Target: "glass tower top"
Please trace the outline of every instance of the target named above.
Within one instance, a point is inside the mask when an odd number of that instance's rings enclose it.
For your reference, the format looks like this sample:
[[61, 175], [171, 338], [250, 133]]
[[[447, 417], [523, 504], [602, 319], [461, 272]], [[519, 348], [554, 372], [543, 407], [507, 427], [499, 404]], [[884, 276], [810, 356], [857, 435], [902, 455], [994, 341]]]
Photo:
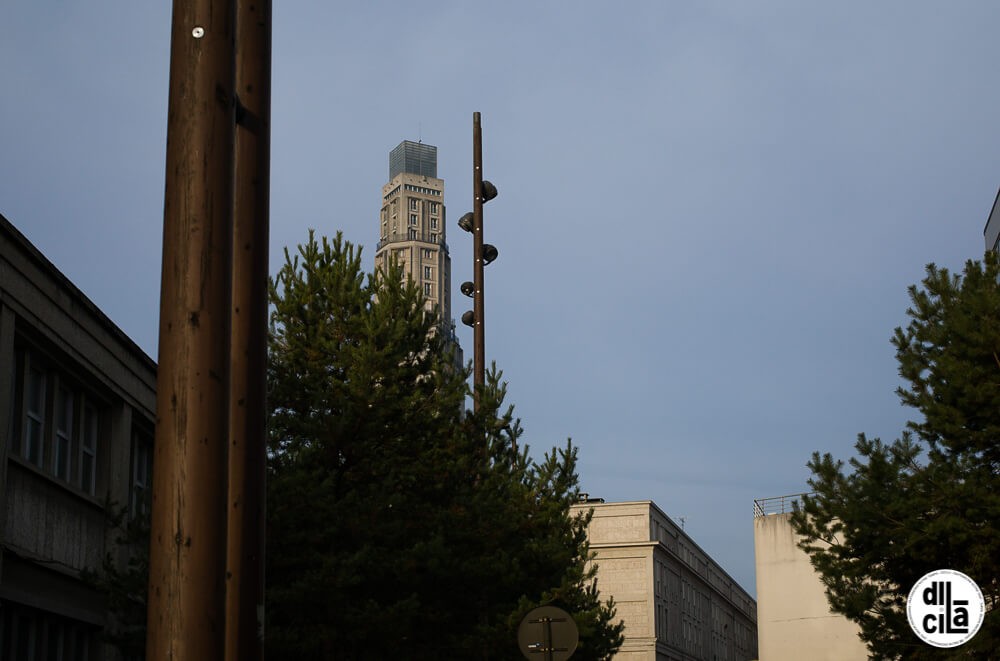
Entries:
[[437, 178], [437, 147], [426, 144], [405, 140], [390, 152], [389, 159], [389, 181], [401, 173], [407, 173]]

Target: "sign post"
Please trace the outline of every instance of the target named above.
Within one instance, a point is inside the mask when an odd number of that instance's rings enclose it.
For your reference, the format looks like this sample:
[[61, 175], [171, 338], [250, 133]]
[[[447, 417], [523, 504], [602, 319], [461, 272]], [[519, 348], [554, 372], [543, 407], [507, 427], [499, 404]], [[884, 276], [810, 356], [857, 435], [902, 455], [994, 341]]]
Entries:
[[524, 616], [518, 628], [518, 645], [523, 655], [530, 660], [553, 661], [564, 661], [570, 658], [575, 651], [579, 641], [579, 634], [577, 626], [571, 615], [559, 608], [552, 606], [543, 606], [534, 609]]

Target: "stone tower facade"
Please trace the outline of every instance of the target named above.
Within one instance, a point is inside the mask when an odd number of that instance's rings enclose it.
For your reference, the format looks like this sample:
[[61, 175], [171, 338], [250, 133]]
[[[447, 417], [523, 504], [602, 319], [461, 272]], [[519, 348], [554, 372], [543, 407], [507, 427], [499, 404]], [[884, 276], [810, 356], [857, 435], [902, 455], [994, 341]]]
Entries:
[[395, 257], [403, 267], [404, 275], [419, 285], [425, 297], [427, 311], [438, 310], [444, 331], [453, 342], [458, 353], [458, 364], [461, 365], [461, 353], [454, 335], [455, 324], [451, 314], [451, 263], [446, 237], [446, 215], [444, 201], [444, 181], [437, 177], [437, 147], [405, 140], [389, 153], [389, 181], [382, 188], [382, 202], [379, 219], [379, 239], [375, 255], [375, 269], [385, 269], [391, 256]]

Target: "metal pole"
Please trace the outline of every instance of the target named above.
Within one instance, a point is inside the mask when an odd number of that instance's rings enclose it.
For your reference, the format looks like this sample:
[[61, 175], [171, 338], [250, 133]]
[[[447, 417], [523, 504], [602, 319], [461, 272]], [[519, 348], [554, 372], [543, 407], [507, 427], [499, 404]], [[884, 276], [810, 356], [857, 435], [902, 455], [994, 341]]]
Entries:
[[484, 329], [485, 325], [484, 296], [483, 234], [482, 159], [482, 133], [480, 112], [473, 113], [473, 192], [474, 196], [473, 217], [474, 267], [474, 316], [475, 320], [474, 333], [474, 411], [478, 411], [480, 402], [480, 391], [485, 385], [485, 344]]
[[553, 661], [553, 650], [552, 627], [552, 618], [548, 617], [542, 618], [544, 629], [544, 634], [545, 656], [546, 661]]
[[236, 0], [236, 113], [232, 288], [232, 310], [230, 426], [227, 542], [225, 657], [226, 661], [259, 661], [263, 659], [266, 401], [267, 301], [268, 269], [271, 33], [271, 0]]
[[151, 524], [147, 649], [147, 660], [222, 659], [224, 646], [226, 493], [227, 469], [230, 303], [234, 118], [234, 4], [232, 0], [174, 0], [172, 19], [157, 390], [157, 424], [155, 437]]

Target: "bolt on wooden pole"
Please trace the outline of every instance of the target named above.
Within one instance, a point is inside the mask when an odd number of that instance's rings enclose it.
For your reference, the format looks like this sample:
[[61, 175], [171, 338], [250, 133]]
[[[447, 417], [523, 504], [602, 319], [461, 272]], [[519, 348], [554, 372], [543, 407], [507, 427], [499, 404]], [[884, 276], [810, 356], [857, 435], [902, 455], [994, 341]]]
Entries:
[[268, 278], [271, 37], [271, 0], [237, 0], [236, 61], [237, 125], [235, 143], [234, 224], [233, 235], [231, 375], [226, 594], [226, 638], [225, 659], [229, 661], [259, 661], [263, 660], [265, 512], [267, 298]]
[[157, 417], [152, 498], [147, 646], [148, 661], [221, 659], [223, 655], [225, 622], [225, 569], [230, 307], [234, 122], [234, 0], [174, 0], [172, 18], [157, 389]]

